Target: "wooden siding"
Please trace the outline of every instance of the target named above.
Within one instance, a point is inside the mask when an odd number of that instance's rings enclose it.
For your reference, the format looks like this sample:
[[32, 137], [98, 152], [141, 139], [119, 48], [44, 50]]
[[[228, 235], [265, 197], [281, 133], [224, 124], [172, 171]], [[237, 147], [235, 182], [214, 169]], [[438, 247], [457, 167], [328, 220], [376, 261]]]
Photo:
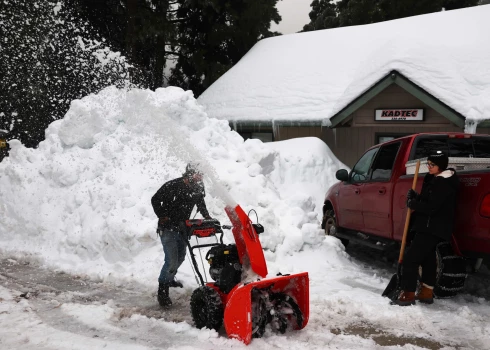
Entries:
[[288, 139], [304, 137], [316, 137], [321, 138], [322, 128], [313, 126], [307, 127], [293, 126], [295, 127], [281, 127], [283, 126], [277, 128], [274, 136], [274, 140], [277, 141], [288, 140]]

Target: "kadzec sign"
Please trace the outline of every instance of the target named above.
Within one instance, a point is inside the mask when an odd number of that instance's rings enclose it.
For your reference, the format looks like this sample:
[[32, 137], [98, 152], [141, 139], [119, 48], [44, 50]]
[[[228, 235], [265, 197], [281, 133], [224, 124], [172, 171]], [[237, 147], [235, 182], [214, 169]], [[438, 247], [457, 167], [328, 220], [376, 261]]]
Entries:
[[378, 121], [424, 121], [424, 109], [377, 109], [375, 112], [375, 120]]

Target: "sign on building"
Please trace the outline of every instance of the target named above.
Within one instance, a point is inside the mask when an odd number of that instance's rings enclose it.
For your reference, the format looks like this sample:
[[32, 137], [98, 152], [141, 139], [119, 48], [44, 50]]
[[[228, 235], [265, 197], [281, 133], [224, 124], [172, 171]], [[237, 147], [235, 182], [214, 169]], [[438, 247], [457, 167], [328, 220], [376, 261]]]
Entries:
[[376, 109], [375, 112], [375, 120], [378, 121], [424, 121], [424, 109]]

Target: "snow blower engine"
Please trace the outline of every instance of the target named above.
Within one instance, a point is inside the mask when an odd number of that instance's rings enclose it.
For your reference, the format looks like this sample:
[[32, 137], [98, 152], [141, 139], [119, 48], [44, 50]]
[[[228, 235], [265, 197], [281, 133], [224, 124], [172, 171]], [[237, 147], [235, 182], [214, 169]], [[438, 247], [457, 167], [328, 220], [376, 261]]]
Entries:
[[[191, 298], [191, 314], [197, 328], [220, 329], [223, 323], [228, 337], [239, 339], [248, 345], [253, 338], [262, 337], [266, 331], [284, 333], [289, 329], [299, 330], [305, 327], [309, 318], [309, 280], [307, 272], [291, 275], [280, 275], [267, 278], [267, 267], [258, 235], [265, 230], [260, 224], [254, 224], [238, 204], [235, 208], [227, 207], [225, 210], [233, 226], [220, 225], [218, 220], [186, 220], [185, 229], [188, 239], [187, 244], [197, 280], [200, 287], [193, 291]], [[210, 248], [205, 257], [209, 265], [209, 275], [214, 282], [205, 282], [198, 266], [194, 252], [195, 249]], [[235, 244], [223, 244], [223, 229], [231, 229], [235, 240]], [[215, 237], [216, 243], [199, 244], [199, 239]], [[189, 240], [194, 236], [198, 243], [192, 247]]]

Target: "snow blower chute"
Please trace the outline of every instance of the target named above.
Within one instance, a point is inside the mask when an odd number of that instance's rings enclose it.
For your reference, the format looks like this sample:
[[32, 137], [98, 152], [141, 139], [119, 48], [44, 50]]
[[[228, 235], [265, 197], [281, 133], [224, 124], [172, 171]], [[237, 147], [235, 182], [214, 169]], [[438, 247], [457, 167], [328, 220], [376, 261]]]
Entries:
[[[307, 272], [291, 275], [281, 275], [265, 278], [268, 272], [258, 234], [263, 233], [263, 226], [253, 223], [238, 204], [235, 208], [227, 207], [225, 210], [231, 221], [233, 226], [222, 225], [216, 220], [186, 220], [186, 231], [189, 239], [193, 236], [200, 238], [222, 235], [218, 243], [192, 245], [187, 243], [191, 258], [200, 287], [195, 290], [191, 297], [191, 309], [192, 317], [197, 328], [219, 329], [223, 324], [228, 337], [238, 339], [248, 345], [253, 338], [261, 337], [268, 328], [273, 332], [285, 333], [289, 329], [299, 330], [305, 327], [309, 318], [309, 280]], [[214, 282], [205, 283], [195, 258], [194, 249], [210, 248], [206, 255], [206, 259], [210, 265], [209, 273]], [[223, 229], [232, 229], [236, 244], [223, 245]], [[263, 278], [249, 279], [253, 273]]]

